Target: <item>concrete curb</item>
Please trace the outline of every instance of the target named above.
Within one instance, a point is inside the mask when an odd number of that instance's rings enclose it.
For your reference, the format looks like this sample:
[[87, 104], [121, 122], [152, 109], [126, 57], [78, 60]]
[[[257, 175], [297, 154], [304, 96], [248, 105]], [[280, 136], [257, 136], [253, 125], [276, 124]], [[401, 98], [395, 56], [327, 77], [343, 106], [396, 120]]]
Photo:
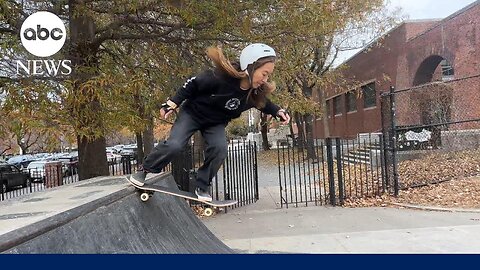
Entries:
[[417, 205], [398, 203], [394, 203], [390, 202], [389, 204], [402, 207], [413, 209], [428, 211], [450, 212], [454, 212], [473, 213], [480, 213], [480, 209], [474, 209], [454, 208], [447, 208], [437, 207], [427, 206]]

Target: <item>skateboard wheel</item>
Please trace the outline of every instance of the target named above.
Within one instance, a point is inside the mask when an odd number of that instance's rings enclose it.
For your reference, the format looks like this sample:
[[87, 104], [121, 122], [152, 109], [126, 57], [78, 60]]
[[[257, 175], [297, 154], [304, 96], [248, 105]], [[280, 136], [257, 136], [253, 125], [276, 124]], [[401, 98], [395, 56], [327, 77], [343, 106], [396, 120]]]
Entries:
[[151, 197], [150, 196], [149, 194], [145, 192], [146, 193], [142, 193], [140, 196], [140, 199], [144, 202], [149, 201], [147, 200]]
[[212, 215], [213, 214], [213, 210], [210, 208], [205, 208], [204, 211], [204, 215], [208, 217]]

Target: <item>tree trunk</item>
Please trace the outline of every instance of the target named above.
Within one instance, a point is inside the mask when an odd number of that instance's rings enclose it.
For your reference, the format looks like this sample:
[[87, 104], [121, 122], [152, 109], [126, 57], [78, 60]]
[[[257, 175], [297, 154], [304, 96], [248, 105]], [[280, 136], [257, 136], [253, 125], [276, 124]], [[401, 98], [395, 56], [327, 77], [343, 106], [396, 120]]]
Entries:
[[289, 124], [290, 135], [292, 139], [292, 144], [294, 147], [297, 146], [298, 143], [297, 142], [298, 138], [295, 137], [295, 133], [293, 127], [293, 121], [290, 121]]
[[[144, 146], [144, 139], [143, 134], [145, 130], [141, 131], [137, 131], [135, 132], [137, 148], [137, 161], [140, 161], [136, 164], [142, 164], [145, 156], [146, 156]], [[138, 113], [141, 118], [145, 118], [145, 110], [144, 103], [139, 93], [137, 93], [139, 92], [135, 93], [133, 97], [136, 105], [138, 106]], [[149, 127], [145, 128], [146, 129]]]
[[297, 139], [298, 144], [299, 145], [297, 145], [299, 149], [303, 149], [305, 145], [306, 139], [304, 129], [303, 117], [299, 112], [295, 113], [295, 120], [297, 125], [298, 131], [298, 141]]
[[75, 81], [73, 92], [76, 95], [82, 96], [83, 104], [77, 104], [77, 108], [82, 108], [82, 110], [76, 111], [73, 117], [77, 119], [78, 126], [74, 127], [78, 130], [82, 130], [84, 135], [77, 135], [77, 141], [79, 152], [79, 180], [82, 180], [98, 176], [109, 175], [109, 172], [106, 157], [106, 140], [103, 134], [97, 132], [103, 130], [103, 124], [101, 118], [91, 117], [93, 115], [102, 113], [102, 109], [100, 104], [93, 93], [83, 90], [83, 84], [98, 73], [98, 59], [97, 55], [98, 47], [92, 45], [95, 35], [95, 27], [94, 20], [87, 15], [82, 15], [77, 12], [77, 1], [69, 0], [70, 33], [71, 31], [69, 57], [72, 62], [72, 76]]
[[25, 143], [22, 143], [21, 140], [17, 140], [17, 143], [20, 149], [20, 155], [24, 155], [29, 153], [27, 151], [28, 149], [28, 148]]
[[82, 180], [91, 178], [102, 175], [109, 175], [105, 148], [106, 144], [105, 137], [101, 137], [93, 140], [89, 140], [85, 137], [77, 136], [78, 146], [79, 161], [78, 165], [78, 169], [79, 179]]
[[304, 116], [305, 122], [306, 141], [307, 159], [317, 160], [317, 156], [315, 150], [315, 145], [313, 133], [313, 125], [314, 117], [310, 114], [308, 114]]
[[330, 137], [330, 134], [328, 117], [327, 102], [325, 98], [324, 92], [320, 90], [317, 91], [322, 107], [322, 120], [324, 131], [324, 138], [326, 138]]
[[262, 113], [260, 125], [261, 125], [262, 143], [263, 150], [270, 150], [270, 147], [268, 139], [268, 131], [267, 114], [264, 114]]
[[150, 116], [148, 125], [146, 129], [143, 133], [144, 151], [145, 156], [147, 156], [152, 150], [154, 146], [154, 140], [153, 121], [153, 117], [151, 117]]
[[142, 134], [141, 132], [136, 132], [135, 137], [136, 135], [137, 153], [137, 160], [140, 161], [136, 164], [141, 164], [143, 161], [145, 156], [144, 151], [143, 139]]

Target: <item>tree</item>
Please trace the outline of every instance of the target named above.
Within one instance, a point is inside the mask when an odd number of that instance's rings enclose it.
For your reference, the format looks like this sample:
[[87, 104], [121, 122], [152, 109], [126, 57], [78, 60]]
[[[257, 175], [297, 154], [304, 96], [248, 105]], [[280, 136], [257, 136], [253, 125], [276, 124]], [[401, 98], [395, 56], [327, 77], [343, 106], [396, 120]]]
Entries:
[[46, 99], [48, 85], [42, 84], [37, 85], [31, 82], [26, 81], [22, 83], [14, 83], [3, 88], [7, 94], [0, 104], [0, 123], [1, 121], [0, 135], [8, 145], [8, 149], [19, 147], [22, 154], [41, 151], [56, 151], [60, 150], [60, 138], [68, 138], [67, 134], [71, 131], [69, 127], [52, 118], [51, 113], [55, 114], [56, 108], [58, 104], [52, 94], [52, 99]]
[[248, 132], [248, 124], [247, 124], [245, 119], [241, 117], [233, 120], [229, 123], [226, 129], [227, 133], [227, 137], [231, 138], [232, 139], [236, 137], [243, 137], [247, 136]]
[[[282, 61], [276, 72], [276, 78], [281, 78], [278, 88], [282, 89], [281, 94], [275, 96], [281, 103], [288, 104], [290, 112], [294, 113], [300, 134], [300, 144], [309, 146], [307, 150], [308, 158], [315, 158], [315, 154], [312, 148], [313, 131], [312, 126], [314, 120], [313, 113], [321, 117], [325, 111], [325, 96], [323, 92], [325, 85], [334, 83], [338, 85], [344, 85], [345, 81], [339, 80], [340, 75], [339, 70], [331, 70], [339, 52], [358, 48], [364, 45], [355, 43], [355, 38], [361, 36], [363, 40], [373, 40], [390, 28], [396, 23], [394, 14], [388, 13], [382, 0], [353, 0], [347, 1], [325, 0], [308, 0], [306, 1], [276, 1], [270, 6], [271, 12], [263, 18], [266, 26], [262, 31], [269, 34], [269, 40], [277, 49]], [[321, 98], [320, 104], [315, 103], [312, 99], [314, 93]]]
[[265, 150], [270, 150], [270, 145], [268, 141], [268, 135], [267, 137], [269, 121], [268, 120], [268, 115], [263, 113], [261, 114], [260, 129], [262, 136], [262, 149]]
[[[105, 151], [105, 136], [111, 122], [118, 124], [117, 119], [109, 118], [109, 113], [103, 105], [106, 96], [111, 96], [116, 90], [109, 87], [113, 84], [108, 75], [102, 68], [104, 58], [112, 46], [118, 45], [121, 47], [132, 41], [149, 41], [156, 44], [164, 44], [177, 48], [177, 52], [189, 52], [185, 54], [180, 53], [181, 57], [195, 54], [208, 43], [219, 41], [241, 41], [242, 22], [243, 18], [235, 15], [246, 12], [256, 4], [252, 1], [242, 3], [219, 1], [117, 1], [113, 3], [106, 1], [82, 1], [78, 0], [62, 1], [38, 1], [33, 4], [28, 4], [11, 0], [1, 1], [2, 14], [2, 35], [15, 36], [19, 34], [20, 22], [30, 14], [40, 9], [53, 11], [69, 24], [70, 36], [66, 57], [72, 61], [74, 75], [67, 81], [63, 81], [61, 110], [68, 113], [67, 121], [73, 126], [76, 134], [79, 152], [79, 178], [83, 179], [108, 174]], [[25, 80], [12, 76], [3, 76], [8, 82]], [[52, 78], [26, 78], [30, 79], [52, 81]], [[118, 99], [113, 99], [109, 102], [117, 103]], [[143, 84], [140, 79], [133, 82]], [[17, 46], [18, 51], [23, 51]], [[126, 113], [132, 117], [136, 116]]]
[[[274, 100], [288, 105], [289, 109], [300, 113], [313, 112], [316, 105], [308, 99], [313, 91], [321, 91], [321, 85], [326, 80], [331, 63], [332, 49], [341, 49], [338, 44], [339, 34], [348, 29], [360, 29], [373, 20], [366, 20], [381, 10], [381, 0], [315, 1], [284, 0], [280, 1], [235, 1], [231, 0], [191, 1], [118, 0], [113, 2], [97, 0], [41, 1], [29, 2], [10, 0], [0, 0], [0, 29], [1, 41], [0, 52], [6, 61], [2, 61], [1, 66], [11, 70], [0, 74], [0, 88], [9, 90], [6, 98], [13, 104], [24, 104], [28, 107], [36, 102], [42, 105], [34, 108], [34, 115], [41, 115], [50, 129], [67, 130], [66, 126], [71, 127], [76, 138], [79, 151], [79, 178], [83, 179], [108, 174], [105, 150], [107, 134], [126, 126], [137, 135], [138, 141], [146, 145], [144, 131], [152, 129], [152, 119], [159, 112], [156, 106], [173, 92], [187, 74], [192, 74], [207, 64], [203, 49], [213, 44], [222, 44], [228, 56], [237, 55], [246, 42], [258, 41], [272, 44], [278, 51], [281, 59], [277, 78], [281, 78], [280, 88], [287, 89], [274, 96]], [[15, 75], [15, 67], [12, 63], [12, 59], [28, 59], [28, 55], [17, 40], [22, 22], [27, 16], [39, 10], [48, 10], [60, 16], [68, 26], [69, 36], [63, 53], [54, 56], [58, 59], [71, 59], [74, 73], [68, 77], [22, 77]], [[23, 97], [36, 97], [29, 100]]]

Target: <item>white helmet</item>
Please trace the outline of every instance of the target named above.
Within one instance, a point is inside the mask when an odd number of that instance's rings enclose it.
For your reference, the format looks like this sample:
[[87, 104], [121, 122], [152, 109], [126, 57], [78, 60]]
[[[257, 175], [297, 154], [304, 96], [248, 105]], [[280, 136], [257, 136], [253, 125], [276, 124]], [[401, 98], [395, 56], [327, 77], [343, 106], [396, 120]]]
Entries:
[[240, 66], [242, 71], [246, 70], [248, 65], [253, 63], [259, 59], [265, 57], [273, 56], [273, 57], [277, 56], [273, 48], [267, 45], [260, 43], [255, 43], [247, 46], [243, 49], [240, 55]]

